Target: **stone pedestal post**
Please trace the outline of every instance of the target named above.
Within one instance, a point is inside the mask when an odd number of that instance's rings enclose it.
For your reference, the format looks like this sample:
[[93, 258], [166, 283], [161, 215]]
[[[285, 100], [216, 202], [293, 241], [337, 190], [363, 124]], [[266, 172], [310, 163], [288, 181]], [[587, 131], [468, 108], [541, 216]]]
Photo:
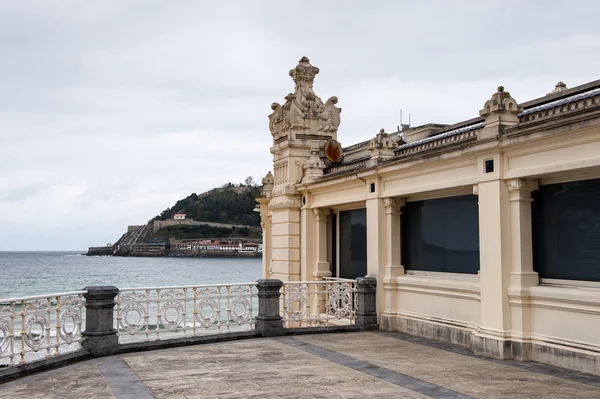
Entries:
[[360, 326], [361, 330], [365, 331], [368, 330], [377, 330], [378, 326], [377, 321], [377, 306], [376, 302], [377, 282], [376, 278], [372, 277], [357, 278], [358, 293], [356, 317], [356, 325]]
[[118, 353], [118, 339], [117, 332], [113, 323], [114, 319], [113, 311], [115, 304], [115, 298], [119, 292], [118, 288], [113, 286], [93, 286], [84, 288], [87, 292], [84, 296], [86, 300], [86, 329], [82, 333], [82, 347], [88, 351], [95, 357], [111, 355]]
[[280, 313], [280, 290], [284, 283], [280, 280], [268, 280], [262, 279], [257, 281], [258, 295], [259, 304], [258, 305], [258, 314], [256, 318], [256, 323], [255, 330], [265, 337], [275, 336], [279, 336], [283, 335], [283, 319]]

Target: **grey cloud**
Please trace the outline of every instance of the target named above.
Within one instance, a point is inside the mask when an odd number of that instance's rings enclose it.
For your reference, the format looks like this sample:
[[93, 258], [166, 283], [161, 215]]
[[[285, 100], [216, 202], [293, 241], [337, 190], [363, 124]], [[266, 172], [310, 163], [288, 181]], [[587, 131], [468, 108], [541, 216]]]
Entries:
[[281, 102], [294, 85], [287, 73], [304, 54], [322, 70], [315, 82], [315, 90], [323, 99], [336, 95], [343, 110], [339, 139], [345, 146], [372, 137], [380, 128], [395, 129], [399, 108], [411, 113], [413, 124], [432, 122], [449, 123], [472, 118], [500, 83], [520, 102], [546, 94], [559, 79], [571, 86], [599, 78], [600, 30], [596, 21], [600, 6], [598, 2], [520, 1], [424, 1], [334, 2], [304, 1], [302, 5], [268, 1], [191, 1], [169, 2], [149, 0], [86, 2], [56, 1], [1, 2], [0, 7], [0, 234], [0, 249], [79, 249], [116, 240], [127, 224], [142, 223], [183, 196], [229, 182], [241, 182], [250, 174], [258, 181], [272, 167], [267, 116], [272, 102]]

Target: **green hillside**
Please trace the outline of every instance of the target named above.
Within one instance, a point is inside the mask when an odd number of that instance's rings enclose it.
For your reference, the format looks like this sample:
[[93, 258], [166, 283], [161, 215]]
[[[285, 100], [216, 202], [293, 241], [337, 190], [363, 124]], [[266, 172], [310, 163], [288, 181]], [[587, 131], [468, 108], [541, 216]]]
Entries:
[[187, 197], [178, 201], [171, 207], [166, 209], [150, 221], [171, 219], [177, 213], [186, 213], [186, 218], [198, 221], [255, 226], [260, 226], [260, 217], [258, 213], [254, 211], [256, 204], [255, 198], [259, 196], [262, 187], [251, 185], [251, 179], [249, 184], [244, 184], [234, 185], [229, 183], [219, 188], [215, 188], [209, 191], [199, 195], [193, 193]]

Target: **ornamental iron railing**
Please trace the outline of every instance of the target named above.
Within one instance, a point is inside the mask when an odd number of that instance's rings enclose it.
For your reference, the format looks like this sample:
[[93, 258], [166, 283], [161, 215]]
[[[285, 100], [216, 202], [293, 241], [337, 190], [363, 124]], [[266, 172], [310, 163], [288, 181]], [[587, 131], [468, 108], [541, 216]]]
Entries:
[[195, 336], [205, 334], [218, 334], [230, 332], [253, 330], [258, 306], [256, 282], [236, 284], [135, 288], [120, 289], [117, 296], [115, 318], [120, 343], [143, 340], [148, 341], [175, 338], [179, 336]]
[[284, 282], [281, 291], [283, 324], [285, 328], [352, 325], [356, 323], [357, 287], [357, 280], [334, 278], [327, 278], [323, 280], [314, 281]]
[[84, 312], [85, 302], [83, 296], [87, 291], [76, 291], [63, 293], [15, 298], [0, 300], [0, 365], [9, 367], [80, 350], [82, 337], [81, 333], [85, 326]]
[[122, 289], [112, 286], [89, 286], [81, 291], [0, 300], [0, 382], [49, 367], [78, 359], [118, 354], [123, 351], [141, 350], [145, 347], [186, 345], [192, 342], [211, 342], [222, 339], [280, 336], [299, 328], [311, 327], [328, 331], [377, 329], [377, 316], [375, 302], [376, 280], [370, 276], [356, 280], [330, 278], [317, 281], [285, 282], [276, 279], [262, 280], [252, 283], [130, 288]]

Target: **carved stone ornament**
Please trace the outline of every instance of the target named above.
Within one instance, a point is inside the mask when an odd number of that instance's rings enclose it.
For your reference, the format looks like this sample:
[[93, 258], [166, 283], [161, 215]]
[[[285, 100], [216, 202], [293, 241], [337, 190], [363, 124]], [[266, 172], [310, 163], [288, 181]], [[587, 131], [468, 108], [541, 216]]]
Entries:
[[269, 209], [272, 210], [277, 209], [296, 208], [300, 208], [302, 205], [300, 200], [283, 200], [285, 201], [274, 202], [276, 203], [271, 202], [269, 205]]
[[565, 83], [561, 81], [559, 81], [555, 86], [554, 90], [547, 94], [553, 94], [562, 92], [568, 89]]
[[509, 192], [518, 191], [526, 193], [530, 193], [539, 189], [539, 184], [537, 179], [512, 179], [507, 181], [506, 182]]
[[274, 177], [270, 170], [262, 180], [262, 186], [263, 184], [262, 193], [264, 195], [269, 194], [272, 190], [274, 186]]
[[334, 106], [338, 101], [337, 97], [333, 96], [324, 103], [313, 91], [314, 77], [319, 73], [319, 69], [311, 65], [307, 57], [302, 57], [296, 67], [289, 72], [295, 83], [295, 91], [285, 97], [286, 102], [282, 105], [274, 102], [271, 106], [273, 112], [269, 117], [269, 128], [274, 139], [276, 140], [289, 134], [290, 129], [307, 130], [314, 128], [321, 133], [336, 133], [340, 123], [340, 115], [341, 109]]
[[383, 199], [384, 206], [385, 208], [389, 208], [394, 211], [399, 211], [401, 207], [405, 205], [405, 199], [403, 198], [396, 198], [388, 197]]
[[519, 121], [517, 115], [524, 109], [519, 106], [515, 99], [511, 97], [510, 93], [505, 91], [503, 86], [499, 86], [496, 93], [493, 94], [490, 100], [486, 101], [483, 109], [479, 112], [481, 116], [485, 118], [487, 124], [491, 122], [497, 122], [501, 121], [503, 122], [518, 123]]
[[374, 158], [380, 157], [387, 158], [395, 156], [393, 151], [396, 146], [389, 134], [385, 132], [382, 128], [379, 133], [369, 143], [368, 148], [371, 153], [371, 157]]
[[307, 182], [313, 181], [314, 179], [323, 175], [323, 171], [326, 167], [325, 163], [321, 159], [318, 154], [319, 154], [319, 147], [314, 145], [311, 148], [311, 156], [305, 162], [303, 166], [304, 174], [302, 181]]
[[330, 213], [330, 209], [328, 208], [313, 208], [313, 213], [316, 218], [317, 222], [327, 222], [328, 218], [328, 216]]

